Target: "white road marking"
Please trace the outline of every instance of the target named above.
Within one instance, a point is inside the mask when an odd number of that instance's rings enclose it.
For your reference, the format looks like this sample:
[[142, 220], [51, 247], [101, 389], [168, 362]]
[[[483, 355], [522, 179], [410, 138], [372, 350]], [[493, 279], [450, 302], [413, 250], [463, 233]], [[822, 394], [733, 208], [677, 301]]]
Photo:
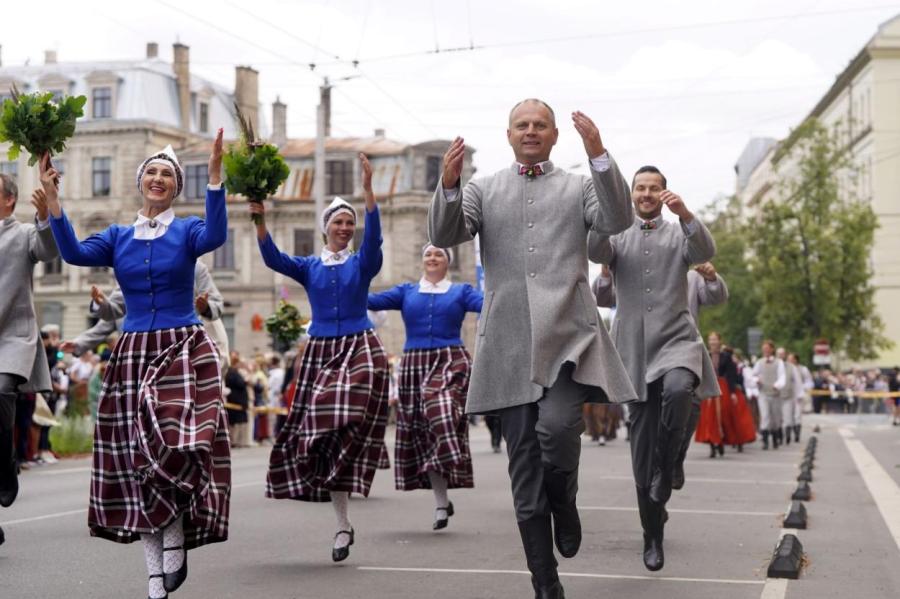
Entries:
[[764, 585], [760, 599], [785, 599], [788, 583], [788, 579], [776, 578], [767, 578]]
[[[646, 580], [672, 582], [704, 583], [738, 585], [764, 585], [762, 580], [717, 579], [678, 577], [635, 575], [559, 572], [560, 577], [630, 580]], [[461, 574], [524, 575], [530, 575], [529, 571], [510, 570], [462, 569], [388, 567], [362, 566], [356, 569], [363, 571], [399, 572], [414, 573]]]
[[[702, 478], [687, 476], [686, 479], [687, 483], [702, 483], [725, 484], [775, 485], [795, 485], [795, 481], [764, 480], [754, 479], [710, 478]], [[603, 475], [597, 476], [588, 475], [580, 477], [584, 480], [624, 480], [633, 481], [633, 476], [617, 475]]]
[[86, 508], [81, 509], [54, 513], [40, 516], [0, 522], [0, 526], [7, 526], [51, 519], [73, 515], [88, 513]]
[[899, 550], [900, 548], [900, 487], [885, 470], [870, 451], [866, 447], [862, 441], [853, 437], [850, 431], [844, 432], [845, 429], [840, 429], [846, 446], [857, 468], [876, 504]]
[[[695, 514], [702, 515], [744, 516], [777, 517], [779, 514], [772, 512], [748, 511], [716, 510], [691, 509], [673, 508], [666, 508], [669, 513]], [[581, 506], [579, 505], [577, 509], [587, 511], [621, 511], [638, 512], [638, 507], [600, 506]]]
[[90, 472], [91, 468], [90, 465], [85, 467], [78, 467], [57, 469], [40, 471], [34, 474], [38, 476], [52, 476], [65, 474], [76, 473]]

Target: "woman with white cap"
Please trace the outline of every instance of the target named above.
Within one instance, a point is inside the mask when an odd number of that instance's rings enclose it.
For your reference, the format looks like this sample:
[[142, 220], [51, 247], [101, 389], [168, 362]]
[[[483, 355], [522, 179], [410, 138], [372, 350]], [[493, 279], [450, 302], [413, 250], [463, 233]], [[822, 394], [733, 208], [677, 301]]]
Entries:
[[382, 263], [380, 215], [372, 189], [372, 169], [365, 155], [359, 154], [366, 208], [363, 240], [358, 252], [352, 252], [350, 246], [357, 224], [357, 215], [349, 203], [337, 197], [320, 216], [320, 226], [328, 243], [319, 256], [290, 256], [279, 251], [266, 228], [263, 203], [250, 203], [250, 210], [257, 218], [256, 231], [261, 254], [268, 267], [295, 280], [305, 287], [312, 309], [312, 321], [308, 331], [310, 339], [304, 351], [291, 410], [271, 452], [267, 481], [266, 495], [273, 498], [332, 503], [337, 519], [337, 531], [332, 549], [332, 559], [337, 562], [346, 559], [354, 539], [354, 530], [347, 515], [350, 492], [367, 496], [384, 448], [384, 435], [387, 418], [389, 372], [386, 354], [367, 315], [366, 304], [370, 282], [380, 270]]
[[423, 277], [416, 283], [405, 283], [382, 292], [369, 295], [368, 308], [373, 311], [400, 310], [406, 331], [406, 340], [399, 373], [399, 397], [395, 451], [395, 485], [398, 490], [433, 489], [436, 505], [432, 530], [446, 529], [450, 515], [454, 515], [454, 508], [448, 497], [448, 488], [472, 488], [474, 484], [465, 405], [472, 360], [461, 339], [461, 326], [468, 312], [480, 313], [484, 295], [467, 283], [451, 283], [447, 272], [452, 259], [450, 251], [427, 244], [423, 250]]
[[176, 217], [171, 205], [184, 186], [184, 172], [171, 146], [149, 157], [138, 168], [136, 182], [144, 202], [133, 225], [112, 225], [80, 242], [60, 205], [54, 180], [58, 175], [45, 154], [41, 162], [41, 193], [49, 207], [51, 227], [63, 260], [72, 265], [112, 267], [127, 304], [123, 333], [113, 350], [101, 387], [95, 431], [88, 521], [92, 535], [124, 544], [142, 539], [149, 576], [149, 598], [163, 598], [180, 587], [187, 575], [187, 550], [227, 539], [230, 489], [230, 455], [217, 349], [197, 317], [194, 304], [195, 261], [225, 243], [227, 234], [225, 192], [221, 184], [222, 133], [219, 129], [210, 157], [205, 220], [196, 216]]

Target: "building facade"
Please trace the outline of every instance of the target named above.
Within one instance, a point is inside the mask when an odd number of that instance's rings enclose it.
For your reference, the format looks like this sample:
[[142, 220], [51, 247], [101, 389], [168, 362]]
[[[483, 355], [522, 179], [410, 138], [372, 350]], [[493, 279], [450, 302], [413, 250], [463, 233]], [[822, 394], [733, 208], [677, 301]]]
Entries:
[[[251, 67], [235, 67], [235, 89], [228, 89], [190, 73], [189, 47], [175, 43], [172, 63], [159, 59], [157, 44], [150, 43], [144, 60], [95, 63], [62, 63], [49, 51], [44, 66], [0, 66], [0, 99], [7, 97], [13, 85], [23, 92], [44, 91], [88, 97], [86, 111], [64, 153], [52, 160], [63, 174], [61, 188], [62, 203], [78, 235], [82, 238], [113, 223], [131, 224], [142, 203], [135, 179], [136, 169], [147, 156], [171, 143], [186, 171], [185, 190], [174, 206], [177, 215], [203, 214], [209, 150], [216, 130], [224, 126], [226, 141], [238, 138], [232, 105], [236, 102], [258, 131], [269, 132], [258, 101], [258, 75]], [[409, 144], [391, 140], [378, 131], [370, 138], [330, 138], [326, 140], [326, 202], [339, 195], [352, 202], [362, 215], [363, 205], [358, 153], [367, 153], [374, 167], [373, 186], [381, 208], [385, 263], [373, 286], [373, 291], [420, 278], [427, 208], [441, 172], [443, 154], [450, 140]], [[298, 284], [265, 268], [243, 199], [229, 196], [229, 233], [226, 245], [204, 258], [226, 300], [224, 322], [232, 347], [246, 354], [268, 351], [272, 343], [262, 324], [283, 297], [297, 305], [305, 316], [311, 315], [306, 295]], [[312, 196], [315, 140], [286, 138], [286, 106], [278, 101], [273, 105], [271, 139], [279, 144], [292, 173], [270, 203], [267, 221], [277, 244], [285, 253], [312, 254], [318, 229]], [[64, 338], [72, 338], [92, 323], [88, 310], [92, 284], [109, 291], [116, 283], [109, 269], [71, 267], [58, 260], [35, 269], [35, 298], [39, 322], [59, 324]], [[18, 219], [28, 221], [33, 215], [28, 198], [38, 183], [37, 167], [27, 167], [27, 152], [15, 162], [5, 161], [7, 146], [0, 143], [0, 171], [15, 175], [19, 186]], [[460, 247], [451, 273], [456, 281], [475, 282], [473, 247]], [[393, 313], [379, 332], [390, 353], [402, 351], [403, 329], [399, 315]], [[467, 152], [465, 175], [472, 175], [472, 149]], [[472, 341], [474, 319], [468, 319], [464, 336]]]
[[[870, 202], [879, 222], [871, 257], [877, 309], [886, 326], [885, 333], [896, 345], [865, 366], [891, 366], [900, 363], [900, 316], [895, 308], [900, 302], [900, 237], [896, 232], [900, 222], [900, 108], [900, 15], [880, 25], [876, 33], [852, 60], [809, 114], [834, 131], [845, 146], [855, 166], [855, 172], [839, 174], [841, 189], [850, 190], [860, 200]], [[748, 145], [735, 167], [737, 178], [737, 193], [748, 216], [763, 202], [778, 199], [777, 180], [791, 175], [796, 166], [779, 151], [789, 140], [774, 143], [767, 139], [753, 139]]]

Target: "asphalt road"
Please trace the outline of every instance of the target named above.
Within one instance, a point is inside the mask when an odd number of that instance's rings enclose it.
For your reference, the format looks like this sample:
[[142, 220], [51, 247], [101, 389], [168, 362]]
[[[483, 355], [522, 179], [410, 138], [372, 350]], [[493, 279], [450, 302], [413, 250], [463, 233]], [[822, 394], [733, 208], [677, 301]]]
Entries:
[[[673, 598], [897, 598], [900, 586], [900, 427], [888, 427], [883, 419], [822, 417], [811, 501], [807, 502], [809, 529], [798, 532], [808, 561], [799, 581], [766, 581], [766, 568], [781, 531], [781, 519], [794, 486], [804, 444], [766, 453], [757, 446], [710, 461], [705, 447], [693, 447], [688, 459], [686, 487], [672, 498], [666, 537], [666, 567], [655, 574], [645, 570], [640, 559], [641, 537], [626, 442], [621, 438], [601, 448], [584, 439], [579, 499], [585, 538], [579, 556], [561, 562], [560, 571], [569, 599], [610, 597]], [[431, 529], [433, 503], [429, 492], [395, 492], [389, 472], [379, 471], [371, 497], [351, 500], [351, 518], [358, 533], [348, 561], [333, 565], [330, 554], [334, 523], [330, 505], [264, 499], [263, 486], [268, 448], [237, 450], [234, 454], [230, 541], [190, 552], [190, 578], [172, 598], [339, 598], [510, 599], [532, 597], [511, 505], [505, 455], [492, 454], [484, 427], [471, 432], [477, 488], [450, 492], [457, 511], [448, 529], [435, 533]], [[14, 507], [0, 511], [8, 542], [0, 548], [0, 599], [146, 597], [146, 577], [140, 545], [124, 546], [89, 537], [86, 525], [89, 460], [79, 459], [31, 470], [22, 476], [22, 491]], [[803, 436], [812, 428], [808, 417]]]

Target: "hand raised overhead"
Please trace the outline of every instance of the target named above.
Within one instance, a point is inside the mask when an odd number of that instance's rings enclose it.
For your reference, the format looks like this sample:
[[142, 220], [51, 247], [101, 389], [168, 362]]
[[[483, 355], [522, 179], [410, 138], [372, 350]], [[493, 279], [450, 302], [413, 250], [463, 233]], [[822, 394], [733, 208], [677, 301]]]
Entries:
[[572, 113], [572, 119], [576, 130], [580, 135], [589, 158], [596, 158], [604, 154], [606, 150], [603, 144], [598, 127], [594, 123], [588, 116], [580, 111], [576, 111]]
[[219, 185], [222, 181], [222, 167], [223, 145], [223, 128], [219, 128], [211, 150], [210, 157], [208, 163], [208, 180], [210, 185]]
[[443, 161], [443, 169], [442, 184], [445, 189], [452, 189], [458, 185], [462, 170], [465, 157], [465, 143], [463, 138], [457, 137], [451, 144], [444, 156]]
[[691, 222], [693, 219], [693, 215], [680, 196], [668, 190], [663, 190], [659, 196], [662, 201], [671, 212], [680, 218], [683, 222]]

